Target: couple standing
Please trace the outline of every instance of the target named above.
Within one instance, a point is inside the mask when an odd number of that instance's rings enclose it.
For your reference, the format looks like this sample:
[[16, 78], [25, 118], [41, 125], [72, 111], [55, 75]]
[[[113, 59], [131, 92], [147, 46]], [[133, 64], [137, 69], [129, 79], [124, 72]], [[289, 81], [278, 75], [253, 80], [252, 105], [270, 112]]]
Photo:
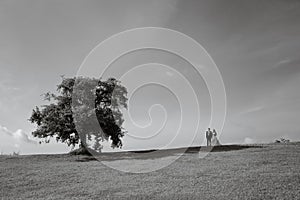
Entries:
[[218, 139], [217, 138], [217, 133], [215, 129], [214, 128], [212, 132], [210, 128], [208, 128], [208, 130], [206, 132], [207, 146], [214, 146], [221, 145]]

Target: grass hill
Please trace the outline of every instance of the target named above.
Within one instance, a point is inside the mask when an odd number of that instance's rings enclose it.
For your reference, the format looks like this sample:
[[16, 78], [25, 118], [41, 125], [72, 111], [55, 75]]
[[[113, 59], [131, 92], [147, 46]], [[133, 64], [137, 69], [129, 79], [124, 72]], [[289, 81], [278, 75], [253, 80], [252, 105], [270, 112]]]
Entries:
[[[162, 169], [148, 173], [136, 174], [122, 172], [109, 168], [97, 160], [84, 156], [73, 156], [68, 154], [50, 155], [4, 156], [0, 156], [0, 199], [7, 199], [300, 199], [300, 143], [292, 143], [288, 144], [268, 144], [254, 147], [259, 148], [241, 148], [237, 150], [239, 146], [230, 146], [218, 147], [203, 158], [199, 158], [199, 147], [194, 147], [187, 149], [186, 153], [170, 165]], [[179, 150], [175, 149], [163, 151], [160, 157], [140, 157], [154, 152], [145, 152], [107, 153], [98, 158], [111, 162], [118, 162], [123, 159], [134, 165], [134, 160], [152, 159], [154, 164], [157, 159], [165, 159]]]

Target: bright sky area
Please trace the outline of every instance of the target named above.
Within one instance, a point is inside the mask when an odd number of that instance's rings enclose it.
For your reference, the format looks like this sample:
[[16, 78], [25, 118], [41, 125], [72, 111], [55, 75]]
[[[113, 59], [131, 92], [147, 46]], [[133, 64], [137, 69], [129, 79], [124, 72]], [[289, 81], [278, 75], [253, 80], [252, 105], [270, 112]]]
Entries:
[[[34, 107], [45, 103], [40, 95], [48, 91], [55, 91], [57, 84], [61, 81], [60, 75], [74, 77], [87, 54], [102, 41], [114, 34], [132, 28], [148, 26], [163, 27], [179, 31], [193, 38], [205, 48], [218, 66], [224, 81], [227, 97], [227, 115], [223, 132], [219, 135], [221, 143], [250, 143], [271, 142], [281, 137], [293, 140], [299, 140], [300, 93], [298, 88], [300, 84], [300, 2], [280, 0], [271, 1], [245, 0], [231, 0], [227, 1], [215, 0], [206, 1], [196, 0], [187, 1], [181, 0], [150, 1], [146, 0], [110, 1], [45, 0], [37, 1], [28, 0], [24, 1], [9, 0], [0, 2], [0, 152], [5, 153], [20, 152], [21, 154], [42, 153], [57, 153], [68, 152], [71, 148], [53, 141], [49, 144], [38, 144], [36, 139], [31, 136], [34, 126], [29, 123], [28, 119]], [[158, 87], [149, 87], [146, 92], [140, 91], [133, 103], [133, 116], [142, 126], [149, 122], [148, 109], [157, 99], [154, 94], [158, 95], [166, 106], [170, 122], [167, 131], [172, 132], [176, 129], [177, 112], [175, 108], [177, 104], [170, 94]], [[121, 59], [115, 64], [116, 68], [124, 66], [137, 58], [149, 62], [155, 57], [155, 62], [163, 62], [180, 70], [193, 80], [199, 80], [199, 84], [195, 83], [197, 89], [203, 91], [202, 102], [202, 116], [208, 115], [209, 102], [205, 84], [200, 78], [192, 77], [193, 73], [188, 65], [179, 58], [164, 52], [153, 52], [144, 50]], [[145, 149], [154, 147], [158, 141], [135, 143], [124, 137], [124, 149], [136, 148]], [[165, 114], [159, 108], [153, 108], [152, 122], [160, 126]], [[171, 83], [181, 78], [167, 69], [159, 74]], [[194, 145], [201, 145], [205, 139], [203, 130], [208, 127], [203, 127], [197, 134]], [[125, 122], [125, 129], [132, 130]]]

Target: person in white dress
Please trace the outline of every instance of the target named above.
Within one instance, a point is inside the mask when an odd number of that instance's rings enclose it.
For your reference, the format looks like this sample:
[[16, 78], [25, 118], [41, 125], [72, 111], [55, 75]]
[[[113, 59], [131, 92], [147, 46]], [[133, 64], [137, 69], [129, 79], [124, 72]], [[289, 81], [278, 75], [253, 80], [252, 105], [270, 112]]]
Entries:
[[212, 146], [216, 146], [221, 145], [217, 137], [217, 133], [215, 129], [213, 129], [213, 133], [211, 143]]

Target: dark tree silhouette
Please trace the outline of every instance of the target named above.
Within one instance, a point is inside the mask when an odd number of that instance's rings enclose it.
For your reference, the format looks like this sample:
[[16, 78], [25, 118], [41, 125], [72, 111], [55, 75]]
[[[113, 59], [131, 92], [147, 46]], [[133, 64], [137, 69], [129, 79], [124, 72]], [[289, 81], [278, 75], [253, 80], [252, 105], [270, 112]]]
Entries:
[[[87, 147], [99, 152], [102, 147], [101, 142], [105, 140], [110, 140], [113, 148], [122, 148], [122, 143], [121, 139], [125, 132], [122, 126], [124, 120], [120, 108], [127, 108], [127, 90], [118, 80], [111, 78], [105, 81], [89, 78], [80, 77], [74, 78], [63, 78], [61, 83], [57, 87], [58, 95], [50, 92], [44, 94], [44, 99], [51, 103], [34, 109], [29, 120], [37, 126], [36, 130], [32, 133], [34, 137], [43, 138], [45, 143], [49, 142], [50, 137], [55, 137], [58, 142], [66, 143], [68, 146], [73, 145], [80, 144], [79, 150], [74, 151], [77, 153], [88, 153]], [[94, 144], [88, 145], [90, 140]]]

